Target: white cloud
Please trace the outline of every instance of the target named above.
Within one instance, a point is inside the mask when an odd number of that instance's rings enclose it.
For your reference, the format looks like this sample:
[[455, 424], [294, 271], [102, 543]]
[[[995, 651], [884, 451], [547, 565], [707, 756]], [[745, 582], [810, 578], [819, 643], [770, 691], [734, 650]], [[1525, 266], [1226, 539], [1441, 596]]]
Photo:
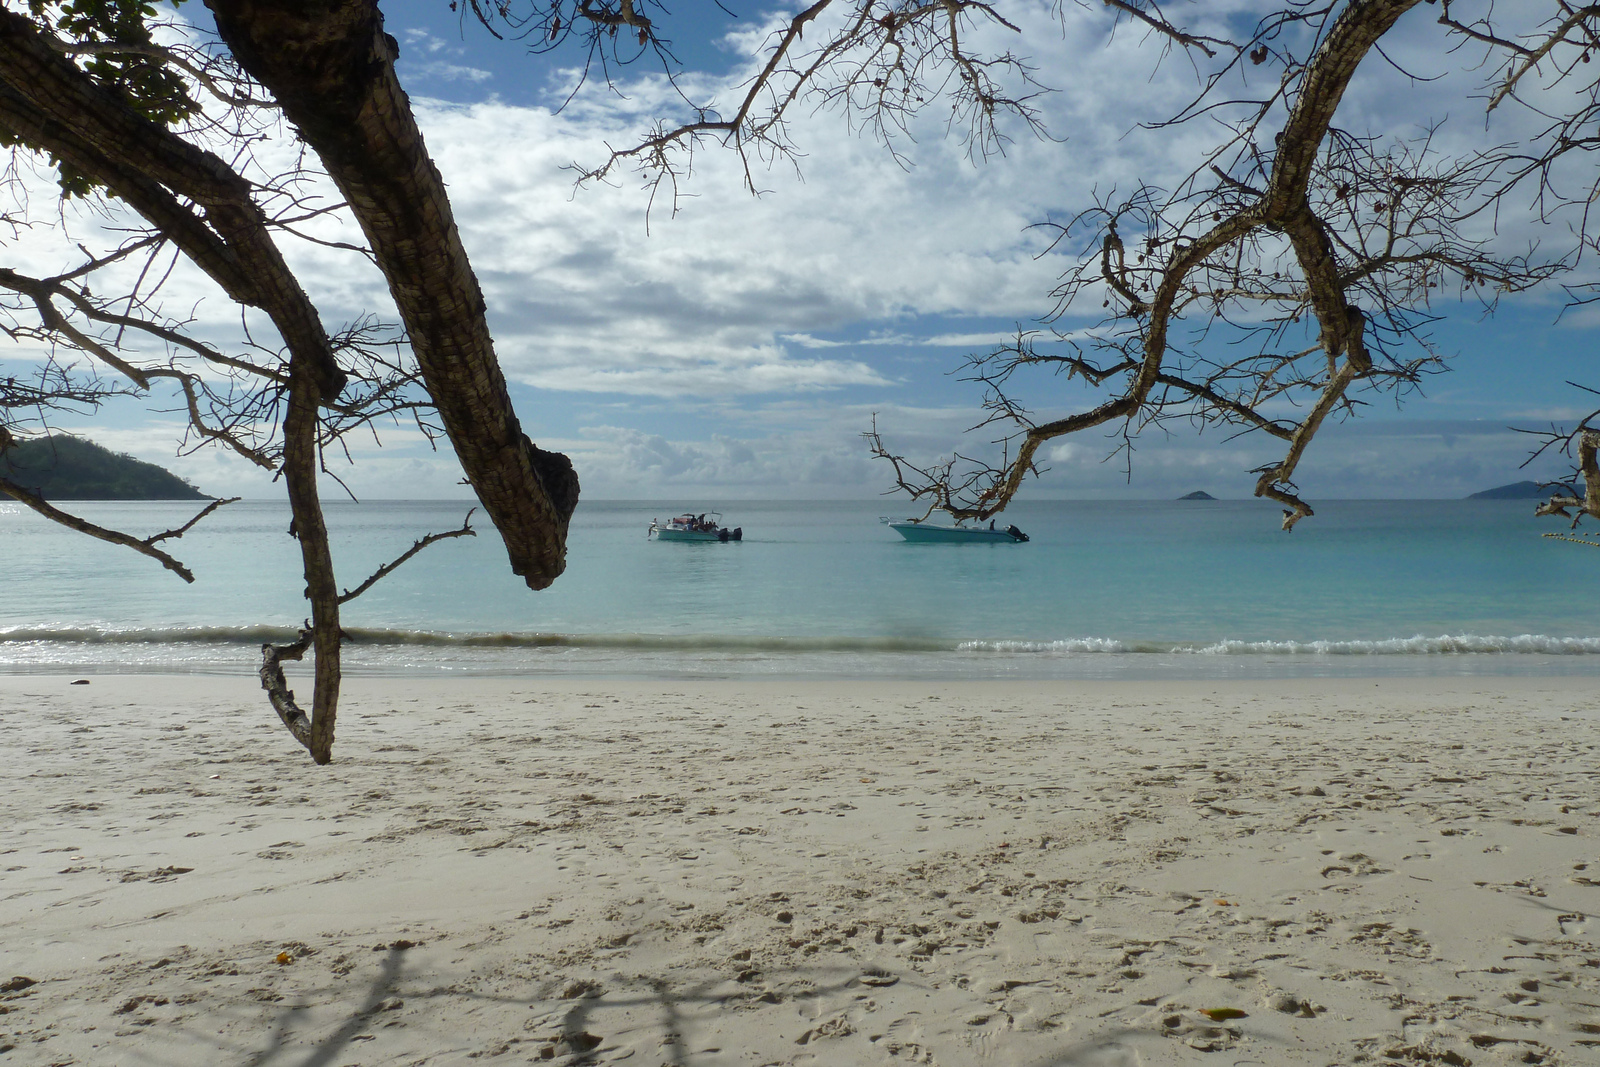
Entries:
[[440, 61], [431, 61], [418, 64], [416, 69], [423, 78], [448, 82], [466, 81], [476, 83], [488, 82], [493, 76], [491, 72], [483, 69]]
[[[406, 81], [426, 84], [436, 81], [451, 83], [464, 81], [479, 84], [488, 82], [494, 78], [492, 71], [452, 61], [465, 56], [468, 50], [460, 43], [448, 41], [422, 28], [409, 28], [402, 31], [405, 41], [397, 67]], [[421, 53], [425, 58], [417, 58], [415, 53]]]
[[916, 343], [931, 347], [948, 347], [978, 349], [993, 348], [1016, 340], [1016, 330], [1004, 333], [962, 333], [933, 335]]
[[934, 347], [989, 348], [1015, 340], [1015, 330], [1003, 333], [994, 332], [980, 333], [948, 333], [919, 336], [903, 333], [872, 333], [860, 338], [848, 341], [837, 341], [818, 338], [806, 333], [780, 334], [779, 339], [807, 348]]
[[811, 348], [815, 349], [845, 347], [852, 346], [853, 342], [833, 341], [818, 338], [806, 333], [779, 334], [779, 340], [790, 342], [804, 348]]
[[520, 374], [522, 382], [541, 389], [632, 394], [651, 397], [678, 396], [732, 396], [747, 394], [813, 392], [848, 385], [889, 385], [879, 373], [859, 362], [796, 360], [781, 357], [747, 363], [685, 360], [676, 360], [635, 368], [600, 368], [569, 366]]
[[424, 108], [429, 144], [448, 182], [464, 238], [489, 300], [502, 361], [513, 378], [545, 387], [608, 390], [633, 380], [670, 393], [721, 394], [884, 382], [858, 361], [794, 360], [784, 342], [811, 349], [854, 346], [817, 339], [815, 332], [855, 328], [863, 346], [905, 344], [912, 339], [882, 332], [882, 319], [929, 313], [1021, 313], [1050, 286], [1053, 270], [1034, 261], [1035, 242], [1021, 232], [1026, 220], [1011, 207], [995, 204], [993, 223], [970, 235], [924, 225], [927, 215], [956, 218], [956, 207], [935, 202], [956, 193], [991, 202], [970, 189], [985, 176], [969, 170], [920, 190], [906, 190], [913, 179], [882, 157], [845, 142], [853, 161], [757, 199], [741, 191], [730, 157], [711, 156], [690, 186], [697, 195], [675, 218], [657, 218], [646, 228], [646, 199], [634, 190], [592, 186], [573, 193], [566, 163], [599, 152], [599, 131], [585, 131], [574, 118], [494, 104], [465, 109]]
[[[401, 67], [486, 297], [502, 363], [513, 382], [540, 391], [523, 419], [540, 444], [569, 440], [588, 492], [644, 494], [658, 484], [741, 486], [770, 493], [831, 487], [846, 495], [879, 489], [886, 476], [864, 458], [857, 435], [878, 408], [904, 446], [930, 458], [949, 449], [978, 413], [957, 403], [945, 375], [960, 350], [980, 351], [1012, 339], [1004, 323], [1028, 324], [1051, 307], [1049, 292], [1069, 260], [1033, 223], [1070, 214], [1140, 180], [1173, 185], [1218, 134], [1207, 119], [1156, 134], [1135, 127], [1176, 112], [1193, 92], [1193, 71], [1177, 56], [1152, 70], [1152, 42], [1128, 26], [1109, 39], [1102, 10], [1065, 4], [1058, 17], [1043, 0], [1013, 10], [1024, 36], [995, 32], [993, 40], [1032, 56], [1055, 92], [1038, 100], [1064, 144], [1019, 133], [1004, 155], [975, 166], [932, 113], [915, 125], [906, 168], [835, 113], [795, 113], [799, 177], [783, 163], [753, 174], [762, 196], [748, 195], [738, 157], [709, 145], [697, 156], [677, 215], [639, 189], [633, 175], [574, 191], [570, 163], [598, 161], [679, 104], [663, 78], [629, 78], [617, 93], [585, 92], [562, 113], [490, 100], [465, 106], [426, 99], [430, 78], [488, 79], [467, 48], [424, 30], [406, 31]], [[1418, 84], [1375, 62], [1355, 80], [1339, 121], [1358, 132], [1414, 129], [1422, 117], [1450, 115], [1440, 139], [1451, 149], [1483, 142], [1481, 104], [1462, 103], [1474, 73]], [[311, 244], [295, 244], [286, 253], [330, 324], [370, 311], [393, 317], [381, 276], [358, 256]], [[363, 456], [353, 485], [372, 495], [456, 494], [454, 462], [398, 440]], [[1216, 476], [1234, 485], [1251, 446], [1212, 446], [1200, 451], [1148, 440], [1135, 458], [1136, 478]], [[235, 308], [195, 271], [179, 267], [166, 306], [199, 317], [196, 330], [235, 351], [241, 342]], [[1111, 492], [1121, 474], [1100, 462], [1111, 445], [1093, 436], [1056, 445], [1049, 485], [1076, 492], [1072, 476]], [[1460, 62], [1439, 49], [1440, 30], [1419, 12], [1385, 48], [1401, 64], [1431, 75]], [[8, 264], [43, 275], [73, 265], [71, 243], [24, 235], [7, 246]], [[249, 469], [209, 450], [177, 465], [197, 481], [261, 487]], [[1077, 383], [1043, 380], [1031, 397], [1043, 415], [1071, 408], [1087, 395]], [[1196, 5], [1184, 14], [1217, 29], [1262, 7], [1244, 2]], [[684, 81], [702, 96], [732, 100], [745, 69], [720, 80], [691, 72]], [[694, 432], [663, 433], [652, 400], [696, 412]], [[306, 225], [322, 239], [360, 241], [353, 222], [333, 215]], [[263, 174], [293, 161], [293, 145], [281, 139], [261, 146]], [[152, 459], [168, 423], [150, 422], [130, 452]], [[68, 219], [77, 231], [109, 223], [71, 205]], [[746, 47], [769, 27], [754, 19], [728, 46]], [[1328, 460], [1374, 476], [1359, 451]], [[306, 189], [336, 200], [327, 183], [310, 182]], [[51, 197], [47, 184], [34, 181], [35, 197]], [[1415, 464], [1406, 477], [1435, 477]]]
[[783, 485], [793, 495], [817, 498], [861, 497], [876, 489], [872, 463], [856, 437], [824, 431], [783, 432], [753, 438], [714, 433], [709, 441], [679, 441], [625, 427], [591, 427], [584, 430], [585, 440], [571, 447], [575, 460], [581, 458], [586, 494], [598, 498], [654, 495], [664, 491], [756, 498], [773, 496], [773, 485]]

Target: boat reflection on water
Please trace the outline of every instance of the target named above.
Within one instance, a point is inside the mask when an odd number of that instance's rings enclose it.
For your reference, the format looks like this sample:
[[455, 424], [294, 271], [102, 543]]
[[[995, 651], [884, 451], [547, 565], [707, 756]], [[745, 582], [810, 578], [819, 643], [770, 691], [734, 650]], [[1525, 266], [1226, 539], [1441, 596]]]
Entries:
[[680, 541], [725, 542], [742, 540], [742, 527], [727, 529], [720, 524], [721, 513], [711, 512], [697, 515], [686, 514], [675, 517], [663, 524], [653, 519], [646, 536], [654, 536], [661, 541]]
[[968, 543], [993, 543], [1012, 544], [1029, 542], [1029, 536], [1013, 525], [998, 530], [992, 520], [988, 527], [947, 526], [914, 519], [898, 520], [882, 517], [880, 522], [899, 532], [904, 539], [910, 542]]

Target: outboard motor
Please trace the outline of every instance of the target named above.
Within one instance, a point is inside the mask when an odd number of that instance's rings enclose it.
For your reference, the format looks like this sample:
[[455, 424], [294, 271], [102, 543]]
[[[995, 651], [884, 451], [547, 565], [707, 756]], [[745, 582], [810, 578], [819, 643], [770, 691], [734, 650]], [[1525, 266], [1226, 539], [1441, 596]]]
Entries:
[[1026, 542], [1031, 539], [1015, 525], [1009, 525], [1006, 531], [1018, 542]]
[[732, 540], [738, 541], [742, 541], [742, 527], [736, 528], [732, 531], [731, 536]]
[[717, 534], [719, 542], [727, 542], [730, 538], [731, 534], [727, 529], [720, 529]]

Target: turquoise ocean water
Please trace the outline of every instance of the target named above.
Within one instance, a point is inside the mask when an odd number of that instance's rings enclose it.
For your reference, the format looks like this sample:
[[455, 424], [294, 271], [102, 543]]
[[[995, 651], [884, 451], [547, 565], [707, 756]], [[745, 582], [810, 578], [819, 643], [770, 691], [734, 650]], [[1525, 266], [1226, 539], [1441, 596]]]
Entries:
[[[1531, 502], [1329, 501], [1290, 535], [1278, 530], [1276, 507], [1258, 502], [1022, 502], [1005, 516], [1033, 537], [1023, 545], [912, 545], [878, 522], [879, 515], [904, 516], [903, 501], [722, 503], [724, 523], [746, 531], [738, 544], [662, 543], [645, 539], [650, 519], [713, 508], [714, 501], [583, 502], [572, 524], [567, 573], [549, 590], [533, 594], [511, 574], [494, 529], [475, 515], [479, 535], [436, 544], [345, 609], [349, 672], [559, 673], [596, 676], [959, 677], [1175, 677], [1600, 672], [1600, 550], [1540, 538], [1559, 526], [1532, 518]], [[225, 508], [170, 547], [199, 577], [188, 586], [149, 559], [54, 526], [18, 505], [0, 503], [0, 671], [255, 671], [262, 640], [284, 640], [305, 614], [285, 503], [243, 502]], [[328, 510], [341, 586], [354, 586], [425, 533], [460, 526], [464, 502], [331, 503]], [[91, 520], [143, 535], [181, 525], [194, 510], [185, 503], [94, 503], [71, 505]]]

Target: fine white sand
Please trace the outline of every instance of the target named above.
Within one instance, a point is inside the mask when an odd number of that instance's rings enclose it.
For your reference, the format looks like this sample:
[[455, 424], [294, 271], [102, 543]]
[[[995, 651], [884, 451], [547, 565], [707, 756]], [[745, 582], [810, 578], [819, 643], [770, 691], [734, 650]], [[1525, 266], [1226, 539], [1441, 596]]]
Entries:
[[311, 766], [246, 678], [0, 676], [0, 954], [0, 1064], [269, 1065], [520, 1063], [740, 1064], [1600, 1064], [1600, 874], [1600, 688], [1589, 678], [968, 684], [349, 679], [333, 767]]

